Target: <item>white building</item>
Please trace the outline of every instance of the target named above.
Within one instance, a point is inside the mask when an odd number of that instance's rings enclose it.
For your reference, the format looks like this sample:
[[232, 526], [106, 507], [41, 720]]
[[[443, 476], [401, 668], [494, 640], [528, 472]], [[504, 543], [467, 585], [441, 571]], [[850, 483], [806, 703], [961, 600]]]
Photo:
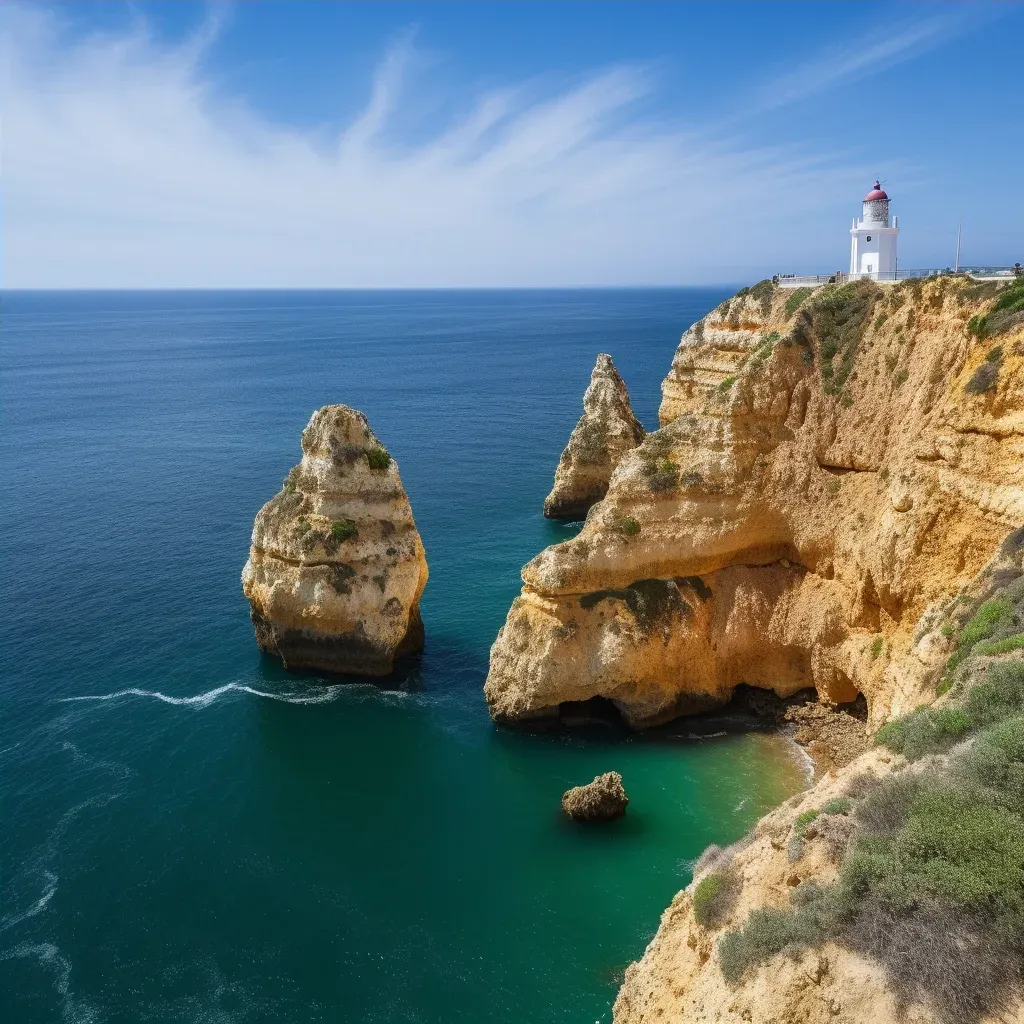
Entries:
[[850, 276], [876, 280], [894, 280], [898, 269], [897, 252], [898, 223], [895, 217], [890, 225], [889, 197], [876, 180], [873, 190], [869, 192], [863, 201], [861, 220], [854, 219], [850, 232], [851, 239]]

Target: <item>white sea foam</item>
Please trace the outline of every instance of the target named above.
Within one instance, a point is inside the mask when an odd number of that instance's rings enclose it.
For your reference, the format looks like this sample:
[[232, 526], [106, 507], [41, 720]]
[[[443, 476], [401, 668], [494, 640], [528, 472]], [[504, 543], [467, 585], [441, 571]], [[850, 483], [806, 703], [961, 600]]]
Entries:
[[42, 965], [54, 969], [56, 977], [56, 989], [62, 999], [61, 1015], [63, 1020], [72, 1024], [96, 1024], [102, 1017], [93, 1007], [74, 998], [70, 986], [72, 964], [60, 951], [56, 945], [48, 942], [42, 943], [22, 943], [12, 948], [0, 952], [0, 961], [18, 958], [35, 957]]
[[85, 695], [63, 698], [60, 702], [95, 701], [106, 701], [135, 696], [148, 698], [178, 706], [190, 706], [205, 708], [226, 694], [233, 692], [247, 693], [259, 697], [295, 704], [317, 704], [330, 702], [336, 699], [340, 690], [339, 686], [320, 687], [309, 693], [276, 693], [263, 691], [241, 684], [229, 683], [197, 695], [185, 697], [168, 695], [161, 692], [135, 688], [129, 688], [106, 694], [94, 695]]
[[37, 915], [43, 911], [52, 898], [57, 889], [58, 875], [44, 868], [43, 873], [45, 880], [44, 892], [34, 904], [26, 910], [7, 915], [0, 919], [0, 931], [3, 931], [21, 922]]

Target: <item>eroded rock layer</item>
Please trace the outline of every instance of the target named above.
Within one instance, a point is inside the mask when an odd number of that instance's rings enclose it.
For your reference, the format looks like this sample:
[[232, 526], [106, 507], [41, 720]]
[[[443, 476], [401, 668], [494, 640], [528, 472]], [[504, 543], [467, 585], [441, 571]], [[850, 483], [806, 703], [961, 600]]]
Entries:
[[606, 697], [636, 728], [724, 703], [740, 681], [786, 695], [809, 685], [830, 702], [867, 697], [870, 727], [918, 704], [944, 652], [915, 626], [979, 570], [1003, 534], [1024, 519], [1024, 324], [1002, 321], [998, 338], [978, 329], [978, 319], [999, 304], [999, 288], [948, 278], [881, 287], [867, 282], [797, 293], [762, 284], [727, 301], [685, 332], [663, 386], [662, 427], [621, 457], [607, 492], [577, 538], [546, 549], [523, 568], [523, 586], [492, 649], [486, 694], [493, 716], [507, 720], [553, 715], [562, 702]]
[[[709, 847], [695, 863], [692, 883], [675, 895], [643, 957], [628, 968], [612, 1014], [615, 1024], [659, 1024], [670, 1021], [766, 1024], [859, 1024], [899, 1021], [909, 1024], [1024, 1024], [1024, 979], [988, 907], [977, 920], [961, 905], [948, 917], [931, 919], [936, 906], [907, 899], [889, 928], [878, 928], [877, 909], [866, 898], [820, 934], [811, 929], [780, 952], [759, 952], [752, 946], [730, 960], [727, 945], [758, 914], [777, 913], [770, 935], [775, 935], [800, 902], [835, 885], [849, 866], [858, 837], [879, 828], [896, 831], [912, 803], [891, 798], [918, 778], [936, 786], [972, 741], [958, 734], [944, 749], [912, 762], [881, 744], [838, 766], [833, 763], [814, 785], [762, 818], [751, 832], [728, 848]], [[978, 640], [988, 633], [1021, 629], [1024, 529], [1010, 534], [985, 570], [942, 609], [919, 624], [922, 633], [939, 645], [951, 637], [962, 660], [928, 696], [946, 711], [988, 672], [1021, 664], [1020, 633], [1009, 643]], [[957, 880], [957, 892], [969, 891], [968, 828], [958, 829], [952, 851], [919, 839], [912, 854], [928, 864], [933, 878], [946, 871]], [[1008, 900], [1019, 899], [1020, 873], [1007, 886]], [[1002, 606], [1000, 623], [979, 610]]]
[[424, 633], [418, 604], [428, 577], [425, 554], [396, 465], [359, 412], [344, 405], [330, 405], [315, 412], [302, 434], [302, 461], [290, 471], [281, 491], [261, 509], [255, 520], [249, 558], [242, 572], [243, 590], [249, 601], [257, 641], [263, 650], [282, 659], [287, 667], [316, 669], [339, 674], [384, 675], [392, 671], [396, 657], [422, 649]]
[[583, 519], [592, 505], [603, 498], [607, 491], [612, 474], [623, 454], [638, 445], [645, 436], [644, 428], [632, 413], [627, 388], [608, 354], [599, 354], [583, 401], [584, 412], [573, 431], [559, 461], [552, 490], [544, 504], [544, 515], [550, 518]]

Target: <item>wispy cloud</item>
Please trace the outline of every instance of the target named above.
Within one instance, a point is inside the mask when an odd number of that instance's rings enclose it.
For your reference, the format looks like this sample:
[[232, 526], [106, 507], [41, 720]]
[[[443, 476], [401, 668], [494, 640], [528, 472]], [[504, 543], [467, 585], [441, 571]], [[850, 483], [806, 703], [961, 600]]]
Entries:
[[[124, 34], [68, 35], [52, 11], [8, 6], [4, 19], [4, 282], [6, 286], [319, 286], [657, 283], [721, 279], [724, 268], [765, 266], [789, 255], [781, 245], [795, 216], [858, 190], [866, 171], [842, 153], [823, 158], [793, 147], [755, 148], [641, 112], [655, 85], [647, 69], [629, 66], [608, 67], [555, 90], [533, 80], [479, 94], [466, 113], [412, 148], [385, 142], [419, 68], [412, 35], [403, 36], [383, 55], [362, 112], [342, 131], [304, 130], [268, 122], [237, 97], [223, 95], [204, 71], [204, 53], [221, 28], [219, 11], [181, 46], [161, 45], [141, 21]], [[784, 88], [790, 96], [822, 79], [812, 68]], [[786, 204], [776, 202], [781, 181], [789, 191]]]
[[742, 107], [742, 116], [764, 113], [880, 73], [941, 45], [968, 30], [999, 16], [998, 5], [962, 4], [949, 6], [937, 13], [894, 24], [878, 22], [862, 33], [839, 43], [758, 88], [754, 99]]

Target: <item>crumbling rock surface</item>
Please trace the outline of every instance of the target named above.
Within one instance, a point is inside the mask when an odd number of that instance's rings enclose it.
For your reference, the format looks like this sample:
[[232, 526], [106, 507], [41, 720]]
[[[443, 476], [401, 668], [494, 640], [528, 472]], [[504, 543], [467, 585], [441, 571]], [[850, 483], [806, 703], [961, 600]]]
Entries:
[[643, 427], [632, 412], [627, 388], [608, 354], [599, 354], [584, 396], [584, 412], [573, 431], [559, 461], [552, 490], [543, 504], [546, 517], [572, 520], [583, 519], [591, 507], [605, 496], [613, 472], [623, 455], [641, 442], [646, 434]]
[[621, 775], [616, 772], [610, 772], [597, 776], [591, 783], [571, 788], [562, 796], [562, 809], [569, 817], [579, 821], [606, 821], [615, 819], [624, 815], [629, 801], [624, 789]]
[[287, 667], [315, 669], [337, 674], [386, 675], [393, 670], [395, 658], [422, 650], [424, 634], [418, 605], [428, 576], [424, 550], [396, 464], [374, 435], [362, 413], [343, 405], [330, 405], [315, 412], [302, 434], [302, 461], [289, 472], [281, 491], [262, 508], [255, 519], [249, 558], [242, 572], [242, 589], [249, 602], [257, 641], [262, 650], [281, 659]]

